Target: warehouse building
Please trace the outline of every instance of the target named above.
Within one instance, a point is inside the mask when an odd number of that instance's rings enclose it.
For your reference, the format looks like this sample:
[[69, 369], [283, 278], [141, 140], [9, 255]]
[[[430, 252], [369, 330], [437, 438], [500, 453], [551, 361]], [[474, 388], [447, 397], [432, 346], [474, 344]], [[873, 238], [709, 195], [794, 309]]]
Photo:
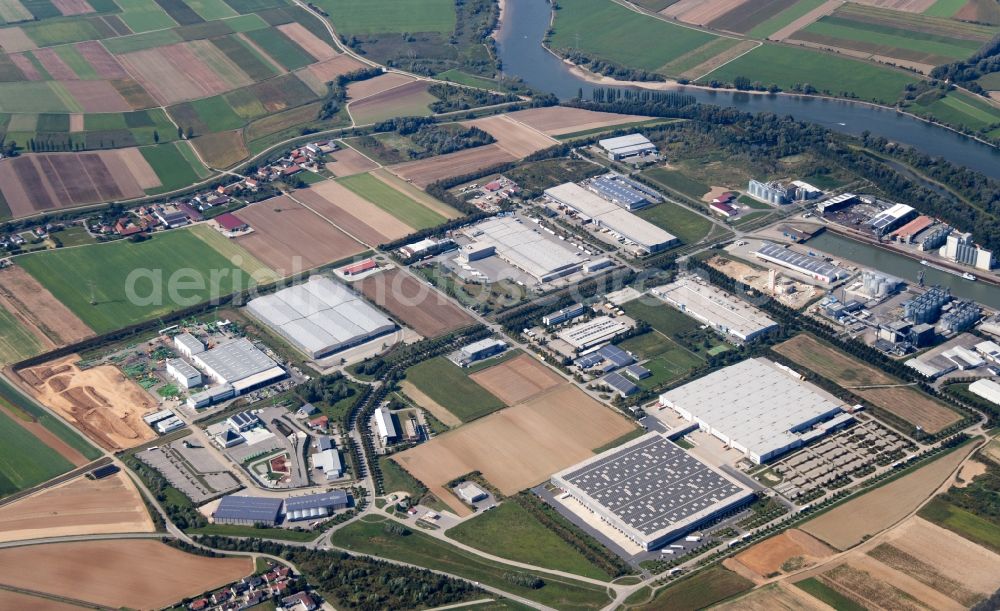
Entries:
[[807, 443], [850, 421], [850, 415], [845, 412], [843, 402], [813, 384], [806, 382], [789, 369], [763, 358], [753, 358], [716, 371], [699, 379], [662, 394], [659, 400], [661, 407], [669, 407], [686, 420], [697, 423], [701, 429], [720, 439], [727, 445], [743, 453], [754, 463], [760, 464]]
[[235, 396], [235, 391], [232, 385], [228, 384], [222, 384], [190, 395], [187, 400], [187, 405], [192, 408], [198, 409], [210, 406], [211, 405], [231, 398]]
[[894, 205], [874, 216], [868, 223], [875, 235], [880, 236], [887, 235], [907, 222], [917, 216], [917, 211], [910, 206], [903, 204], [894, 204]]
[[485, 500], [488, 496], [487, 492], [474, 483], [467, 481], [455, 486], [454, 490], [462, 500], [470, 504], [474, 504], [480, 501]]
[[255, 497], [230, 495], [222, 498], [218, 506], [212, 515], [215, 523], [222, 524], [250, 525], [261, 524], [274, 527], [279, 521], [283, 500], [279, 498]]
[[176, 350], [185, 357], [190, 358], [194, 355], [205, 351], [205, 347], [202, 342], [190, 333], [181, 333], [174, 337], [173, 341]]
[[599, 227], [605, 228], [621, 237], [634, 243], [643, 252], [650, 253], [664, 250], [678, 243], [678, 238], [653, 224], [631, 213], [619, 206], [574, 183], [566, 183], [545, 190], [545, 195], [556, 202], [574, 211], [583, 222], [592, 222]]
[[284, 507], [287, 522], [295, 521], [319, 519], [327, 517], [335, 511], [349, 507], [350, 503], [350, 496], [344, 490], [334, 490], [334, 491], [297, 497], [285, 498]]
[[569, 246], [563, 242], [546, 236], [536, 223], [525, 223], [516, 217], [506, 216], [489, 219], [464, 230], [463, 233], [477, 244], [476, 250], [493, 247], [490, 255], [494, 254], [503, 260], [527, 273], [541, 283], [552, 281], [579, 271], [587, 258], [583, 252]]
[[619, 373], [613, 372], [605, 376], [601, 381], [617, 393], [623, 398], [630, 396], [639, 390], [639, 387]]
[[454, 353], [449, 357], [453, 362], [461, 367], [467, 367], [476, 362], [496, 355], [505, 351], [508, 346], [506, 342], [493, 338], [486, 338], [463, 347]]
[[384, 444], [389, 443], [396, 440], [399, 435], [394, 418], [388, 407], [384, 405], [375, 410], [375, 421], [379, 436]]
[[215, 348], [193, 355], [192, 359], [209, 377], [215, 384], [231, 386], [235, 396], [239, 395], [284, 377], [286, 373], [276, 362], [260, 350], [247, 338], [239, 338], [219, 345]]
[[695, 277], [685, 275], [674, 282], [651, 290], [652, 294], [699, 321], [707, 324], [721, 333], [745, 342], [751, 341], [777, 328], [777, 324], [756, 308], [736, 297]]
[[584, 314], [586, 310], [586, 306], [582, 304], [576, 304], [550, 313], [543, 316], [542, 321], [545, 326], [553, 326], [580, 316]]
[[700, 461], [658, 433], [651, 433], [592, 457], [552, 476], [551, 481], [582, 504], [585, 508], [645, 550], [653, 550], [681, 537], [723, 513], [753, 500], [756, 496], [751, 489], [717, 469]]
[[396, 325], [383, 314], [346, 287], [326, 277], [317, 275], [305, 282], [250, 301], [246, 306], [249, 312], [308, 356], [315, 359], [361, 344], [396, 330]]
[[846, 270], [827, 262], [821, 258], [807, 255], [779, 245], [764, 241], [759, 249], [755, 251], [754, 255], [761, 259], [787, 268], [819, 281], [831, 284], [850, 275]]
[[1000, 405], [1000, 384], [988, 379], [979, 379], [968, 386], [969, 391], [986, 400], [996, 405]]
[[609, 159], [613, 161], [621, 161], [631, 159], [650, 157], [654, 157], [659, 154], [656, 146], [651, 143], [648, 138], [640, 134], [631, 134], [623, 136], [599, 140], [598, 144], [607, 154]]
[[587, 188], [604, 198], [627, 210], [631, 211], [643, 208], [653, 203], [662, 201], [661, 197], [652, 190], [638, 182], [614, 172], [594, 178], [587, 183]]
[[155, 424], [155, 428], [158, 433], [162, 435], [178, 430], [184, 427], [185, 423], [178, 417], [175, 416], [170, 418], [160, 421]]
[[607, 316], [598, 316], [593, 319], [561, 330], [557, 336], [578, 351], [587, 349], [610, 341], [629, 328], [625, 323]]
[[313, 466], [318, 469], [323, 471], [324, 475], [328, 481], [338, 479], [342, 477], [344, 472], [343, 463], [338, 451], [335, 447], [330, 446], [326, 448], [321, 448], [319, 452], [313, 455]]
[[183, 360], [178, 358], [166, 360], [166, 372], [184, 388], [189, 389], [195, 387], [200, 386], [203, 382], [201, 373], [194, 367]]

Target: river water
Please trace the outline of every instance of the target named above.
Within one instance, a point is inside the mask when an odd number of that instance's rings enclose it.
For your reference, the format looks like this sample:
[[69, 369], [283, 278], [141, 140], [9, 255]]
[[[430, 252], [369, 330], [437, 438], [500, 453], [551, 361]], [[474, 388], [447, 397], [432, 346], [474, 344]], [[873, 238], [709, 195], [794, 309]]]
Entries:
[[[769, 112], [781, 115], [791, 115], [799, 120], [820, 124], [838, 132], [857, 135], [865, 130], [893, 141], [913, 146], [926, 153], [943, 157], [953, 163], [966, 166], [1000, 180], [1000, 150], [951, 131], [888, 109], [874, 107], [854, 102], [804, 96], [761, 94], [726, 91], [714, 91], [677, 85], [676, 90], [694, 96], [699, 102], [736, 108], [749, 112]], [[575, 97], [581, 87], [587, 94], [595, 86], [571, 73], [568, 65], [542, 47], [541, 42], [550, 23], [551, 8], [547, 0], [505, 0], [503, 23], [497, 35], [498, 50], [506, 75], [521, 77], [533, 89], [554, 93], [562, 99]]]

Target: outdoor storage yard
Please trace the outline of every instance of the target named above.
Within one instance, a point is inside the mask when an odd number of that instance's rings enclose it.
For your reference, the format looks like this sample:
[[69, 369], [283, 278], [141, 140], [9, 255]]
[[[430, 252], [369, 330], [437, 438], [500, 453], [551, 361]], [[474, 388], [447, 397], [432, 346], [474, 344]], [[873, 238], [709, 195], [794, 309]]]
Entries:
[[474, 323], [471, 317], [436, 290], [419, 281], [407, 272], [395, 269], [390, 271], [367, 277], [360, 281], [360, 290], [368, 300], [387, 310], [395, 317], [424, 337], [434, 337]]
[[236, 238], [238, 243], [282, 276], [286, 276], [333, 262], [363, 251], [362, 245], [306, 207], [287, 196], [283, 196], [252, 205], [239, 211], [238, 216], [253, 228], [253, 233]]
[[186, 553], [154, 540], [108, 540], [37, 545], [0, 550], [0, 584], [83, 601], [111, 608], [158, 609], [237, 580], [253, 572], [253, 561], [250, 557], [210, 558]]
[[116, 367], [104, 365], [82, 370], [77, 365], [79, 355], [71, 355], [51, 362], [17, 371], [37, 400], [55, 410], [89, 438], [105, 449], [115, 451], [131, 448], [155, 438], [155, 434], [140, 417], [156, 408], [155, 402], [143, 389], [128, 379]]
[[63, 536], [135, 532], [153, 532], [155, 528], [137, 489], [125, 473], [121, 472], [95, 481], [82, 476], [0, 507], [0, 542]]
[[[961, 417], [943, 404], [909, 386], [901, 385], [900, 381], [841, 352], [807, 335], [800, 335], [774, 347], [775, 351], [852, 392], [877, 407], [921, 428], [928, 433], [935, 433], [958, 421]], [[883, 388], [863, 388], [871, 385], [900, 385]]]
[[[594, 450], [633, 430], [633, 426], [627, 419], [585, 395], [582, 391], [567, 383], [553, 388], [521, 404], [508, 408], [436, 437], [429, 442], [393, 456], [395, 460], [460, 515], [469, 515], [469, 509], [445, 488], [447, 482], [473, 471], [480, 471], [486, 479], [503, 493], [509, 495], [542, 482], [552, 474], [593, 455]], [[567, 422], [574, 423], [571, 435], [567, 433]]]

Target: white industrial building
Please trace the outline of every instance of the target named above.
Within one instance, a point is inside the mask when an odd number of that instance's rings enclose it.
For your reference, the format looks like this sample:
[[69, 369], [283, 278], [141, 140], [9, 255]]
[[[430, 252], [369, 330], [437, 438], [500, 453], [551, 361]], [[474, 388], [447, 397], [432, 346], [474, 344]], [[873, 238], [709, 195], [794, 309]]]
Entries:
[[971, 233], [960, 234], [951, 232], [946, 238], [945, 245], [939, 249], [939, 255], [945, 258], [955, 262], [973, 266], [978, 269], [988, 271], [993, 268], [993, 258], [992, 251], [983, 249], [974, 244]]
[[215, 384], [231, 386], [234, 395], [239, 395], [284, 377], [286, 373], [276, 362], [260, 350], [247, 338], [239, 338], [222, 344], [212, 349], [193, 355], [192, 361], [205, 372]]
[[598, 140], [598, 145], [605, 150], [610, 160], [615, 161], [620, 161], [638, 157], [643, 157], [654, 156], [658, 154], [656, 146], [652, 144], [650, 140], [641, 134], [631, 134], [629, 135]]
[[334, 511], [347, 508], [350, 504], [350, 498], [347, 492], [343, 490], [333, 490], [328, 492], [296, 497], [289, 497], [284, 500], [284, 511], [288, 522], [315, 519], [319, 519], [327, 517]]
[[662, 394], [659, 400], [661, 407], [671, 408], [686, 420], [697, 423], [700, 429], [708, 432], [729, 446], [743, 453], [756, 464], [761, 464], [783, 453], [803, 445], [850, 421], [853, 417], [844, 411], [843, 402], [814, 385], [804, 381], [790, 370], [764, 358], [753, 358], [716, 371], [699, 379]]
[[508, 347], [507, 342], [493, 338], [487, 338], [467, 345], [458, 350], [449, 357], [454, 363], [462, 367], [466, 367], [476, 362], [504, 352]]
[[395, 330], [396, 326], [390, 319], [346, 287], [326, 277], [317, 275], [305, 282], [250, 301], [246, 309], [254, 316], [310, 357], [317, 358], [360, 344]]
[[399, 435], [393, 416], [387, 406], [381, 406], [375, 410], [374, 418], [379, 436], [384, 444], [391, 442], [397, 439]]
[[629, 326], [620, 320], [605, 316], [598, 316], [588, 321], [563, 329], [558, 333], [558, 337], [577, 350], [584, 350], [610, 341], [620, 334], [628, 330]]
[[563, 242], [545, 236], [537, 223], [526, 223], [515, 217], [506, 216], [489, 219], [464, 230], [463, 233], [474, 241], [473, 251], [482, 252], [492, 250], [487, 256], [494, 254], [514, 266], [524, 271], [542, 284], [579, 271], [587, 258], [585, 253], [569, 246]]
[[986, 400], [996, 405], [1000, 405], [1000, 384], [988, 379], [979, 379], [969, 385], [969, 391]]
[[756, 308], [736, 297], [695, 277], [684, 276], [672, 283], [651, 289], [652, 294], [683, 312], [723, 333], [744, 342], [752, 340], [778, 327], [776, 323]]
[[723, 513], [753, 500], [756, 496], [751, 489], [720, 470], [701, 461], [658, 433], [650, 433], [625, 444], [596, 455], [552, 476], [552, 483], [566, 492], [590, 512], [645, 550], [655, 549], [681, 537]]
[[158, 422], [155, 425], [157, 432], [161, 434], [166, 434], [184, 427], [185, 423], [178, 417], [174, 416]]
[[894, 204], [894, 205], [874, 216], [868, 223], [871, 227], [874, 233], [879, 236], [886, 235], [902, 225], [917, 215], [916, 210], [909, 205], [901, 204]]
[[181, 333], [174, 337], [173, 341], [176, 350], [184, 357], [190, 358], [194, 355], [205, 351], [206, 348], [202, 342], [190, 333]]
[[1000, 363], [1000, 345], [992, 341], [984, 341], [975, 345], [975, 350], [981, 354], [985, 359], [995, 364]]
[[573, 210], [584, 221], [590, 221], [636, 244], [640, 250], [649, 253], [661, 251], [679, 243], [678, 238], [653, 224], [629, 212], [613, 202], [605, 199], [575, 183], [566, 183], [545, 190], [545, 195], [554, 201]]
[[845, 270], [821, 258], [804, 254], [780, 245], [764, 241], [759, 249], [753, 253], [757, 258], [782, 266], [819, 281], [830, 284], [847, 277], [849, 273]]
[[175, 358], [166, 360], [166, 372], [184, 388], [188, 389], [202, 385], [202, 374], [194, 367], [182, 359]]
[[474, 483], [466, 481], [455, 487], [455, 491], [461, 499], [470, 504], [474, 504], [480, 501], [485, 500], [488, 496], [487, 492]]

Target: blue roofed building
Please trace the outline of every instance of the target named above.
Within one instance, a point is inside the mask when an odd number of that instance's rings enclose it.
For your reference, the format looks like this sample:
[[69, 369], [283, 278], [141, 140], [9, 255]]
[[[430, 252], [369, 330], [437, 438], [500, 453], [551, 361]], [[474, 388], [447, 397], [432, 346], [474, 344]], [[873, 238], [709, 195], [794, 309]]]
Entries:
[[617, 346], [611, 344], [607, 344], [599, 349], [596, 354], [613, 364], [616, 368], [625, 367], [635, 362], [635, 359], [627, 352]]
[[278, 523], [282, 508], [283, 500], [279, 498], [272, 498], [230, 495], [222, 498], [219, 505], [212, 514], [215, 523], [244, 525], [265, 524], [273, 527]]
[[609, 386], [623, 398], [635, 393], [639, 390], [638, 386], [627, 379], [619, 373], [610, 373], [602, 379], [603, 383]]

